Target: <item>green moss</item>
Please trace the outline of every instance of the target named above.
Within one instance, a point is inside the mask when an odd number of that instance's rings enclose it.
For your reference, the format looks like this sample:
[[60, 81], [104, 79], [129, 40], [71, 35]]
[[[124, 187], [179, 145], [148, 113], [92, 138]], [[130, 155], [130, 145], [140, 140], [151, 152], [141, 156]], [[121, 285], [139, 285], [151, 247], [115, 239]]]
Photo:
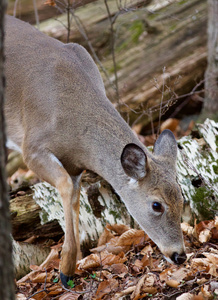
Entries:
[[134, 21], [130, 27], [131, 28], [129, 28], [132, 33], [131, 38], [132, 42], [137, 43], [141, 34], [144, 32], [145, 28], [144, 24], [142, 20], [138, 20]]
[[170, 28], [170, 31], [174, 31], [175, 30], [177, 26], [175, 24], [171, 26], [170, 26], [169, 30]]
[[144, 20], [134, 20], [131, 25], [127, 28], [128, 32], [128, 36], [117, 48], [117, 50], [118, 52], [123, 50], [130, 46], [131, 43], [137, 44], [139, 42], [139, 38], [144, 31], [146, 30], [145, 25], [146, 24], [142, 21]]
[[156, 18], [161, 14], [157, 12], [152, 13], [148, 14], [147, 18], [150, 20], [154, 20]]
[[89, 205], [85, 203], [84, 202], [84, 206], [87, 212], [90, 213], [91, 211], [91, 209]]
[[214, 199], [213, 191], [211, 190], [209, 190], [205, 187], [198, 187], [200, 188], [196, 188], [195, 193], [192, 197], [192, 199], [194, 203], [197, 210], [201, 216], [203, 218], [206, 220], [214, 218], [217, 208], [217, 203]]
[[120, 221], [121, 217], [120, 215], [117, 211], [111, 210], [109, 212], [110, 216], [111, 214], [114, 218], [116, 223], [117, 219], [119, 219]]
[[218, 160], [217, 162], [216, 160], [217, 164], [216, 165], [212, 165], [212, 166], [214, 173], [218, 175]]
[[[122, 66], [118, 63], [116, 63], [116, 71], [118, 71], [122, 69]], [[108, 70], [110, 74], [113, 74], [115, 70], [113, 65], [109, 70]]]
[[188, 0], [182, 0], [177, 3], [180, 5], [182, 5], [188, 2]]

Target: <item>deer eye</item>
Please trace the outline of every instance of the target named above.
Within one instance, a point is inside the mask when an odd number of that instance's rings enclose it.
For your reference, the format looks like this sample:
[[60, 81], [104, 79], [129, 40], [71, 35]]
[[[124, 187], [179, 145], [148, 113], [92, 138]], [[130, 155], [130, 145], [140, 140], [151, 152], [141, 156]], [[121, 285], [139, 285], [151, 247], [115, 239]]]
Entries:
[[164, 212], [164, 208], [162, 204], [158, 202], [153, 202], [152, 205], [152, 209], [156, 212], [162, 212], [160, 213]]

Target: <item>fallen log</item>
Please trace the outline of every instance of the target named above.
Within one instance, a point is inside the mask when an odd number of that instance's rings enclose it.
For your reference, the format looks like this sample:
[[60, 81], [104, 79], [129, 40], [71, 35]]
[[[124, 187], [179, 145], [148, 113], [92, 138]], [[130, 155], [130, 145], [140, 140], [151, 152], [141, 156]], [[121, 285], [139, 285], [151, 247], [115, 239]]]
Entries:
[[[185, 201], [183, 217], [183, 221], [191, 223], [194, 219], [203, 220], [213, 219], [217, 212], [218, 196], [217, 173], [218, 173], [217, 166], [218, 156], [216, 151], [218, 142], [217, 138], [218, 124], [207, 119], [204, 124], [197, 125], [197, 130], [190, 136], [184, 137], [178, 141], [179, 149], [177, 165], [178, 179]], [[63, 233], [64, 229], [64, 218], [63, 209], [60, 196], [55, 188], [44, 182], [33, 185], [31, 193], [11, 200], [10, 207], [14, 216], [12, 220], [13, 232], [14, 239], [25, 239], [34, 235], [38, 237], [54, 238]], [[95, 247], [98, 239], [106, 224], [122, 223], [134, 227], [138, 226], [129, 215], [124, 205], [110, 185], [99, 177], [94, 176], [83, 179], [80, 200], [81, 207], [80, 212], [80, 237], [83, 253], [87, 253], [87, 249]]]
[[[179, 96], [190, 92], [203, 79], [207, 63], [206, 59], [207, 55], [206, 43], [207, 37], [207, 5], [206, 1], [195, 0], [185, 1], [181, 4], [176, 1], [165, 1], [161, 3], [145, 1], [143, 5], [132, 10], [127, 0], [126, 8], [119, 10], [116, 5], [116, 1], [109, 1], [111, 16], [118, 16], [114, 25], [116, 36], [115, 55], [116, 61], [119, 91], [121, 99], [121, 111], [128, 112], [131, 124], [137, 119], [141, 112], [151, 109], [153, 119], [159, 115], [158, 105], [162, 102], [172, 99], [166, 110], [174, 103], [184, 99], [174, 100]], [[114, 83], [115, 78], [113, 62], [111, 54], [111, 40], [110, 25], [106, 8], [101, 0], [88, 4], [74, 11], [74, 16], [71, 28], [71, 41], [81, 43], [93, 54], [89, 47], [91, 43], [110, 79]], [[55, 21], [46, 21], [41, 24], [41, 30], [56, 38], [66, 41], [66, 29], [62, 24], [66, 25], [67, 19], [66, 15], [62, 15]], [[190, 107], [194, 113], [200, 111], [202, 103], [190, 98]], [[115, 92], [109, 81], [105, 78], [106, 89], [111, 100], [115, 99]], [[150, 122], [149, 116], [145, 115], [140, 121], [144, 124]], [[137, 111], [136, 115], [133, 110]]]

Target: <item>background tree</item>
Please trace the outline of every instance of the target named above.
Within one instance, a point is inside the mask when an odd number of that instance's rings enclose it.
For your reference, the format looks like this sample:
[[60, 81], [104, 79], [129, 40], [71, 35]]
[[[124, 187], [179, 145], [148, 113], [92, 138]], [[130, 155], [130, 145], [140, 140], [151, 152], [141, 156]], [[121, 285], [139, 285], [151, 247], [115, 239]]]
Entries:
[[202, 114], [202, 118], [209, 117], [218, 121], [218, 0], [208, 0], [208, 62], [207, 69], [205, 75], [205, 94], [204, 105]]
[[5, 127], [3, 110], [4, 100], [4, 90], [5, 86], [4, 69], [3, 65], [4, 63], [4, 53], [3, 49], [4, 35], [4, 15], [6, 7], [6, 0], [0, 0], [0, 285], [0, 299], [9, 300], [14, 300], [14, 275], [12, 259], [12, 242], [10, 234], [11, 232], [10, 216], [9, 209], [9, 202], [7, 190], [6, 174], [5, 169], [6, 158], [5, 139]]

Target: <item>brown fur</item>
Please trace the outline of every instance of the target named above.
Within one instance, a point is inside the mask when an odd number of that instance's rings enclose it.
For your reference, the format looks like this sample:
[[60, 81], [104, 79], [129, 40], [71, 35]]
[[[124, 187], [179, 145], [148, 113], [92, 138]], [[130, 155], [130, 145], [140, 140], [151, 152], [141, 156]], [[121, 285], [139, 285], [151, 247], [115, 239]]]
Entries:
[[[183, 200], [178, 186], [176, 182], [176, 172], [175, 167], [177, 147], [174, 137], [169, 131], [164, 131], [156, 142], [153, 155], [144, 147], [121, 117], [107, 98], [101, 77], [95, 64], [85, 49], [77, 44], [70, 44], [66, 45], [41, 33], [28, 24], [11, 17], [7, 17], [6, 28], [6, 77], [7, 83], [5, 112], [9, 139], [21, 149], [26, 163], [39, 177], [49, 182], [58, 189], [62, 198], [66, 225], [65, 241], [63, 247], [61, 269], [65, 275], [72, 275], [75, 269], [76, 257], [79, 250], [79, 236], [78, 232], [80, 176], [83, 170], [88, 169], [95, 172], [107, 180], [114, 188], [125, 203], [129, 211], [142, 227], [158, 245], [165, 256], [172, 257], [172, 253], [184, 254], [184, 247], [180, 223], [180, 219]], [[165, 211], [161, 214], [154, 212], [152, 206], [152, 202], [160, 202]]]

